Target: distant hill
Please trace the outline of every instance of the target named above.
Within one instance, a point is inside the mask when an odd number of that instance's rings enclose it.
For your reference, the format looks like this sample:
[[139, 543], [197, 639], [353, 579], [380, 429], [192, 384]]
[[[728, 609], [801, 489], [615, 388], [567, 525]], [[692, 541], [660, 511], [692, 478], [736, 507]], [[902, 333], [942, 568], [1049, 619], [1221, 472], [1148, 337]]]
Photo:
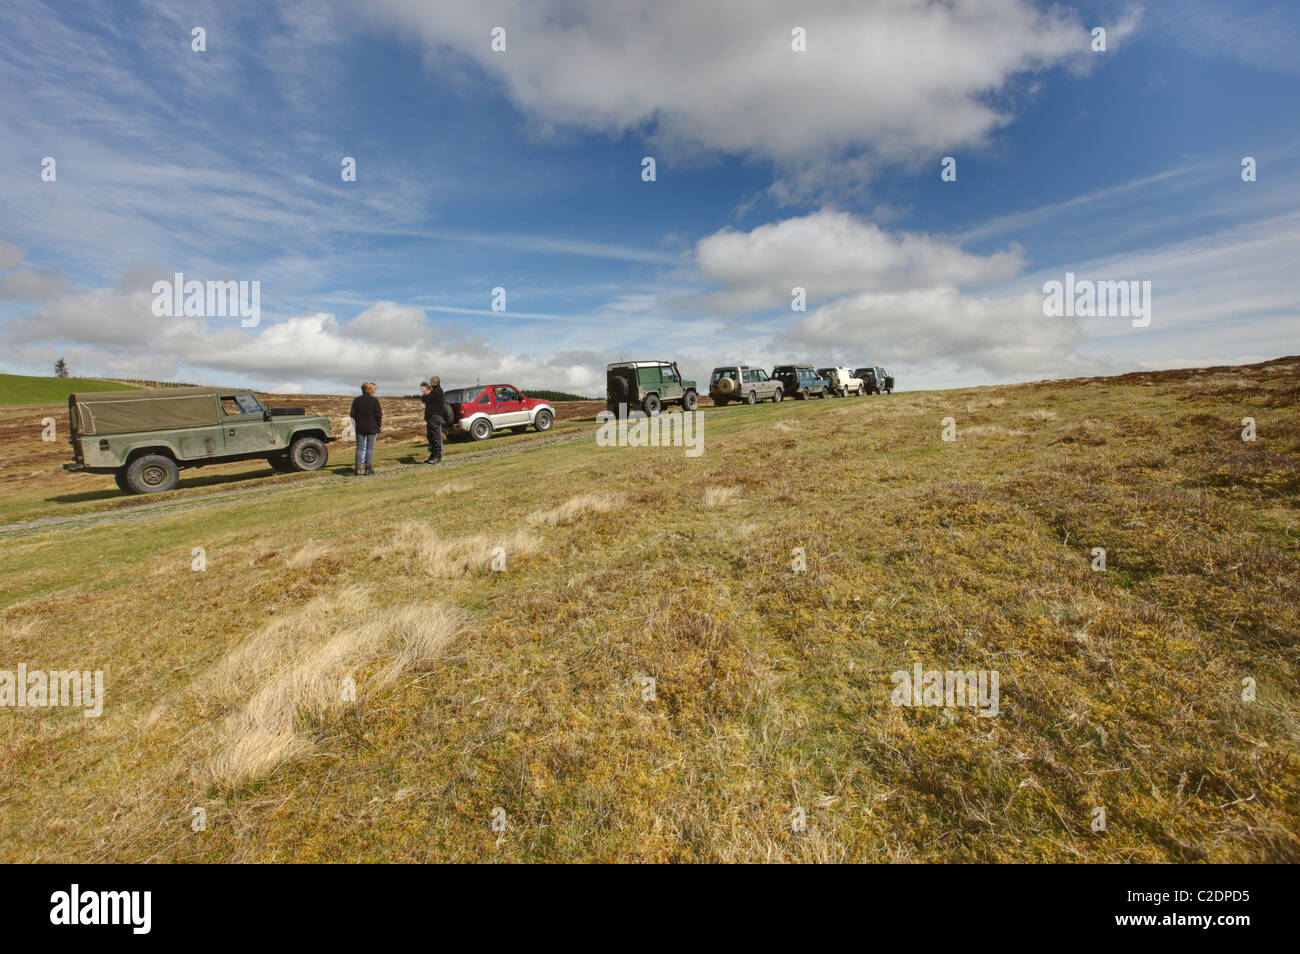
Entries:
[[0, 374], [0, 405], [65, 403], [69, 394], [75, 391], [104, 391], [133, 389], [135, 385], [99, 379], [46, 377], [5, 374]]
[[538, 390], [523, 388], [524, 392], [528, 397], [542, 400], [553, 401], [584, 401], [599, 400], [598, 398], [594, 398], [582, 396], [560, 391], [548, 390]]

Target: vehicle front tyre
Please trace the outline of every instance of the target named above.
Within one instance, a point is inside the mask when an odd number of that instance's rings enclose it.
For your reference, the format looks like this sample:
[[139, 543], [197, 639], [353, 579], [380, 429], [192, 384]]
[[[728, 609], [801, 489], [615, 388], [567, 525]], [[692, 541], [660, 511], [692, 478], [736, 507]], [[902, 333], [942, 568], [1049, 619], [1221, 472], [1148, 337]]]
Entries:
[[470, 435], [473, 440], [478, 441], [486, 440], [492, 436], [493, 430], [492, 424], [485, 418], [480, 418], [473, 423], [470, 429]]
[[179, 473], [176, 462], [167, 456], [155, 454], [145, 454], [132, 461], [125, 470], [124, 480], [130, 493], [145, 494], [171, 490], [177, 485]]
[[684, 393], [682, 401], [682, 406], [684, 411], [691, 412], [696, 411], [698, 404], [698, 395], [695, 391], [689, 390]]
[[774, 392], [772, 399], [773, 403], [781, 403], [784, 397], [782, 389], [778, 387]]
[[553, 425], [553, 416], [551, 412], [547, 410], [542, 410], [537, 413], [534, 419], [533, 425], [537, 431], [542, 432], [550, 430]]
[[642, 403], [642, 408], [645, 414], [652, 417], [659, 415], [662, 409], [662, 403], [658, 395], [654, 394], [647, 394]]
[[308, 472], [318, 470], [326, 465], [328, 458], [328, 451], [324, 442], [317, 438], [303, 436], [293, 441], [288, 452], [288, 464], [291, 470], [299, 472]]

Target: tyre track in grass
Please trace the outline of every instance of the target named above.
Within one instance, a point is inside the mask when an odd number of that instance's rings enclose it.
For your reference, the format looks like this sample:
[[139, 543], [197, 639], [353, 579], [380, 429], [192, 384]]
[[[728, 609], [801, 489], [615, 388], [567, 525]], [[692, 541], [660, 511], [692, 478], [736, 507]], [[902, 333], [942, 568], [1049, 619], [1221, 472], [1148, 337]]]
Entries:
[[[108, 512], [95, 512], [64, 516], [51, 516], [0, 525], [0, 539], [11, 539], [52, 531], [71, 529], [80, 530], [130, 521], [162, 517], [237, 503], [249, 497], [276, 496], [335, 486], [356, 481], [356, 476], [331, 472], [291, 480], [279, 485], [260, 484], [256, 486], [211, 493], [200, 497], [175, 499], [131, 505]], [[484, 460], [516, 455], [533, 449], [573, 442], [591, 436], [586, 431], [578, 432], [513, 444], [505, 447], [467, 451], [448, 456], [436, 469], [422, 464], [392, 464], [377, 468], [372, 478], [388, 479], [421, 471], [430, 472], [444, 468], [456, 468]]]
[[[164, 517], [234, 504], [253, 496], [277, 496], [348, 483], [356, 479], [353, 475], [330, 473], [297, 478], [280, 485], [259, 484], [255, 486], [206, 494], [200, 497], [172, 499], [130, 505], [107, 512], [94, 512], [63, 516], [50, 516], [0, 525], [0, 539], [15, 539], [47, 532], [85, 529], [159, 517]], [[470, 450], [447, 456], [438, 468], [456, 468], [489, 459], [512, 456], [532, 450], [591, 438], [594, 431], [585, 429], [514, 443], [504, 447]], [[420, 464], [391, 464], [375, 470], [374, 478], [388, 479], [431, 468]], [[724, 408], [708, 407], [709, 415], [727, 415], [749, 410], [746, 405]]]

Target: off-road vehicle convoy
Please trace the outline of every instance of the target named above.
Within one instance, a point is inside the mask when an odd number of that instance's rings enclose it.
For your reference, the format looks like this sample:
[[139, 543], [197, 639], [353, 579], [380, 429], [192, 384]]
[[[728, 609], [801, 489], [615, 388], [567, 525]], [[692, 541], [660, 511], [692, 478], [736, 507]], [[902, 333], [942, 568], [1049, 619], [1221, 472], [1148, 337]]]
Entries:
[[[315, 471], [328, 462], [328, 443], [334, 440], [327, 417], [307, 414], [302, 407], [265, 407], [252, 390], [208, 387], [169, 388], [72, 393], [67, 401], [74, 462], [63, 465], [67, 471], [113, 475], [119, 489], [141, 495], [175, 488], [181, 469], [234, 461], [263, 459], [276, 471]], [[810, 365], [778, 365], [769, 376], [763, 369], [731, 364], [713, 369], [709, 393], [717, 405], [755, 402], [868, 393], [892, 393], [895, 379], [879, 366], [859, 368], [831, 367], [816, 370]], [[451, 390], [445, 395], [453, 416], [449, 428], [481, 441], [501, 430], [551, 430], [556, 411], [550, 402], [529, 398], [513, 385], [497, 384]], [[607, 366], [606, 408], [617, 415], [639, 410], [652, 417], [674, 403], [691, 412], [699, 406], [696, 381], [684, 379], [674, 360], [620, 361]]]
[[805, 400], [814, 396], [825, 398], [829, 393], [829, 383], [823, 378], [819, 377], [811, 366], [784, 365], [774, 367], [772, 377], [780, 382], [786, 395], [791, 395], [798, 400]]
[[724, 406], [733, 401], [741, 401], [751, 405], [770, 398], [774, 402], [780, 402], [784, 395], [784, 389], [780, 381], [775, 378], [770, 378], [765, 370], [742, 365], [716, 367], [711, 375], [709, 394], [716, 405]]
[[657, 416], [666, 405], [679, 404], [685, 411], [694, 411], [698, 404], [698, 393], [695, 381], [683, 379], [676, 363], [671, 361], [631, 361], [614, 363], [607, 365], [607, 410], [620, 415], [639, 408], [648, 416]]
[[63, 466], [68, 471], [113, 475], [120, 489], [136, 495], [170, 490], [177, 485], [180, 469], [238, 460], [263, 459], [276, 471], [315, 471], [326, 465], [331, 437], [329, 419], [305, 414], [304, 408], [265, 408], [250, 390], [201, 387], [73, 393], [69, 397], [70, 440], [76, 460]]
[[522, 431], [531, 426], [540, 432], [550, 430], [555, 418], [554, 407], [547, 401], [529, 398], [513, 385], [499, 384], [456, 389], [445, 392], [445, 400], [452, 413], [453, 419], [447, 423], [451, 430], [469, 435], [473, 440], [487, 440], [498, 430], [511, 430]]
[[894, 378], [879, 366], [858, 368], [854, 374], [865, 382], [867, 394], [875, 394], [892, 393], [894, 386]]
[[817, 369], [817, 374], [828, 382], [831, 394], [838, 397], [843, 397], [851, 395], [858, 396], [864, 393], [866, 385], [863, 380], [846, 367], [829, 367]]

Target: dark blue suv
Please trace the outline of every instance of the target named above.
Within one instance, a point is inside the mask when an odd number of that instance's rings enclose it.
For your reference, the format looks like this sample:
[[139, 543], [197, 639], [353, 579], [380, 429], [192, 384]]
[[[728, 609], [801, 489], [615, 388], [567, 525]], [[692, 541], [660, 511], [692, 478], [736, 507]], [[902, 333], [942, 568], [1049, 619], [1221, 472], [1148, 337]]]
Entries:
[[781, 381], [784, 393], [798, 400], [805, 400], [813, 396], [824, 398], [828, 396], [830, 388], [826, 380], [818, 376], [812, 366], [785, 365], [773, 368], [771, 377]]

